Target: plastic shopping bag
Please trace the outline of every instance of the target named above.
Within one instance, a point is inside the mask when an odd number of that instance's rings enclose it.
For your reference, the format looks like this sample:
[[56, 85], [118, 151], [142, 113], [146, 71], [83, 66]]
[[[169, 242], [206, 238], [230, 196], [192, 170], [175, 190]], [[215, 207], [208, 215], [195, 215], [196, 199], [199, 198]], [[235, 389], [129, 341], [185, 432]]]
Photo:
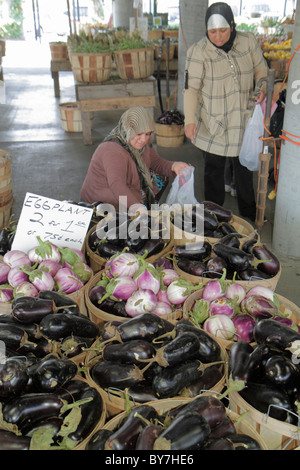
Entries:
[[168, 195], [166, 200], [166, 204], [171, 205], [177, 203], [181, 205], [188, 204], [199, 204], [195, 197], [194, 192], [194, 167], [190, 166], [182, 169], [179, 174], [175, 177]]
[[259, 155], [262, 151], [263, 147], [263, 143], [260, 138], [264, 133], [264, 127], [263, 123], [264, 117], [262, 109], [260, 105], [256, 105], [253, 114], [249, 119], [246, 127], [243, 140], [242, 145], [239, 156], [240, 163], [251, 171], [258, 171], [259, 167]]

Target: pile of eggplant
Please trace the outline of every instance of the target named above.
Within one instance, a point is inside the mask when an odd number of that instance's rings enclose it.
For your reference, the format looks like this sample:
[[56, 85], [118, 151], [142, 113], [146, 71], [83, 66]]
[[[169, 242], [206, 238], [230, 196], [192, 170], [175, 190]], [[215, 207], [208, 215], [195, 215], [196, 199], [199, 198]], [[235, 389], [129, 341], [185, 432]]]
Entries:
[[101, 338], [94, 343], [93, 350], [98, 351], [87, 355], [86, 363], [91, 379], [99, 386], [107, 391], [120, 390], [127, 390], [129, 398], [135, 402], [144, 403], [149, 401], [177, 396], [195, 396], [202, 390], [209, 390], [221, 380], [224, 375], [224, 364], [226, 353], [222, 353], [221, 347], [217, 341], [201, 329], [197, 328], [188, 320], [179, 320], [174, 324], [152, 313], [146, 313], [124, 322], [111, 321], [104, 325]]
[[185, 305], [185, 312], [194, 324], [220, 339], [230, 341], [243, 341], [249, 343], [254, 342], [254, 330], [256, 325], [261, 319], [270, 318], [277, 322], [284, 323], [294, 330], [298, 331], [299, 327], [294, 321], [281, 311], [279, 298], [271, 289], [262, 285], [258, 285], [247, 290], [241, 284], [234, 282], [228, 284], [222, 279], [209, 281], [199, 292], [199, 297], [189, 306]]
[[137, 217], [133, 218], [127, 213], [116, 212], [115, 214], [109, 213], [89, 232], [88, 241], [88, 245], [90, 250], [106, 260], [123, 251], [149, 257], [161, 252], [170, 241], [170, 237], [168, 237], [168, 228], [165, 224], [158, 221], [156, 217], [153, 217], [145, 213], [140, 213]]
[[17, 249], [10, 250], [5, 253], [0, 263], [0, 303], [7, 302], [11, 302], [15, 299], [22, 296], [28, 296], [37, 297], [41, 290], [50, 290], [63, 292], [65, 294], [70, 294], [79, 290], [84, 286], [93, 275], [92, 269], [85, 262], [84, 254], [79, 250], [66, 247], [58, 247], [49, 241], [44, 241], [38, 236], [36, 245], [27, 252]]
[[299, 347], [300, 335], [299, 331], [292, 328], [285, 323], [277, 322], [272, 318], [267, 318], [259, 320], [254, 329], [254, 335], [255, 345], [250, 345], [246, 342], [242, 341], [235, 343], [230, 351], [228, 367], [228, 389], [237, 391], [244, 400], [260, 412], [280, 421], [299, 427], [299, 409], [300, 371], [299, 362], [300, 351]]
[[124, 417], [119, 422], [113, 430], [104, 427], [95, 433], [87, 443], [86, 450], [113, 450], [117, 451], [136, 450], [174, 451], [195, 450], [262, 450], [260, 442], [249, 435], [238, 433], [234, 423], [224, 404], [217, 397], [202, 394], [189, 402], [175, 407], [163, 413], [159, 413], [151, 404], [145, 404], [135, 407]]
[[[233, 214], [231, 210], [210, 201], [201, 201], [201, 210], [198, 210], [197, 206], [194, 206], [186, 208], [182, 207], [182, 213], [180, 213], [180, 217], [176, 217], [176, 213], [171, 212], [171, 220], [176, 227], [185, 232], [192, 234], [206, 237], [219, 239], [230, 233], [238, 233], [232, 224]], [[245, 234], [238, 234], [240, 237], [245, 236]]]
[[[0, 365], [0, 398], [2, 418], [2, 424], [0, 432], [0, 450], [43, 449], [52, 448], [69, 449], [74, 448], [93, 431], [100, 418], [103, 407], [102, 397], [97, 390], [78, 378], [79, 366], [77, 359], [100, 335], [99, 327], [85, 316], [81, 315], [77, 304], [68, 297], [51, 291], [41, 291], [38, 297], [23, 296], [13, 301], [11, 314], [0, 314], [0, 339], [5, 348], [5, 356]], [[82, 413], [82, 418], [78, 419], [78, 413]]]
[[172, 261], [165, 258], [158, 258], [153, 264], [148, 262], [145, 258], [133, 253], [122, 252], [115, 255], [108, 259], [102, 271], [98, 274], [99, 280], [95, 278], [95, 284], [90, 286], [88, 293], [88, 298], [95, 307], [112, 315], [129, 318], [145, 313], [154, 313], [159, 316], [176, 316], [176, 311], [181, 308], [184, 302], [192, 291], [199, 289], [199, 285], [194, 285], [190, 282], [180, 277], [178, 273], [173, 269]]
[[259, 241], [254, 237], [242, 242], [239, 234], [232, 233], [224, 236], [217, 243], [212, 244], [208, 241], [200, 241], [174, 246], [173, 251], [175, 261], [179, 269], [194, 276], [209, 278], [221, 278], [226, 270], [226, 279], [230, 280], [234, 279], [242, 281], [252, 281], [270, 279], [277, 275], [280, 270], [280, 263], [276, 255], [268, 248], [266, 244]]
[[11, 313], [4, 313], [0, 314], [0, 339], [5, 345], [6, 351], [6, 356], [10, 356], [23, 355], [27, 357], [42, 358], [49, 354], [58, 353], [61, 357], [69, 359], [75, 358], [79, 355], [95, 341], [100, 334], [99, 327], [87, 317], [81, 314], [77, 303], [68, 297], [52, 291], [40, 291], [39, 297], [22, 296], [13, 301]]

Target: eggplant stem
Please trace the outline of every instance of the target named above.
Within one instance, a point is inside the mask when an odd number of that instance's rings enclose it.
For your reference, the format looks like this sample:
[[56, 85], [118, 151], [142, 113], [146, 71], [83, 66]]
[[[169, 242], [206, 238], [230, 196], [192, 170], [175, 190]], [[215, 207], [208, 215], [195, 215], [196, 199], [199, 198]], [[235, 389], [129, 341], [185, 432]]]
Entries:
[[176, 328], [175, 328], [169, 332], [167, 332], [157, 337], [152, 340], [152, 343], [157, 344], [161, 341], [158, 341], [164, 338], [169, 337], [173, 340], [176, 336]]

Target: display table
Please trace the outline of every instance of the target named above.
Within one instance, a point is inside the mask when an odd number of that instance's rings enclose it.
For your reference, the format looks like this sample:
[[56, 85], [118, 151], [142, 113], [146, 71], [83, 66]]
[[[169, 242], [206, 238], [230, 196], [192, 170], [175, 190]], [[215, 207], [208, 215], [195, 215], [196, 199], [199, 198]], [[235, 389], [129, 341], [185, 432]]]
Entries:
[[59, 72], [70, 71], [72, 71], [71, 64], [69, 60], [51, 60], [51, 74], [54, 81], [54, 89], [55, 97], [60, 97], [59, 74]]
[[82, 123], [83, 139], [85, 145], [92, 145], [92, 135], [90, 114], [97, 111], [120, 110], [125, 110], [134, 106], [142, 106], [149, 109], [153, 115], [154, 111], [156, 94], [155, 91], [156, 79], [152, 76], [147, 78], [139, 80], [124, 80], [119, 78], [100, 83], [82, 83], [76, 82], [75, 86], [76, 92], [76, 98], [80, 105]]

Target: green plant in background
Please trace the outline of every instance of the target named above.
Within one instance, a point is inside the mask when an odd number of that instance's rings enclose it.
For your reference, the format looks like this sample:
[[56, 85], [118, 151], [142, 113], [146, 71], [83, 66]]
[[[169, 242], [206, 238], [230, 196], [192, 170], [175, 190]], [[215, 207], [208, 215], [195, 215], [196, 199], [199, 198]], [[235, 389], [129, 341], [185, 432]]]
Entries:
[[78, 35], [73, 35], [68, 37], [68, 45], [71, 51], [75, 53], [103, 53], [123, 50], [138, 49], [152, 46], [151, 41], [146, 41], [141, 37], [140, 33], [136, 31], [129, 35], [128, 31], [120, 29], [112, 29], [104, 32], [102, 31], [98, 31], [94, 28], [92, 28], [86, 33], [84, 30], [80, 31]]
[[10, 0], [9, 5], [9, 15], [13, 22], [4, 24], [0, 29], [0, 37], [8, 39], [21, 39], [23, 34], [23, 17], [22, 0]]
[[246, 23], [242, 23], [236, 26], [236, 28], [237, 30], [242, 31], [253, 32], [251, 33], [256, 34], [258, 33], [257, 29], [257, 25], [255, 24], [250, 24], [250, 25]]

